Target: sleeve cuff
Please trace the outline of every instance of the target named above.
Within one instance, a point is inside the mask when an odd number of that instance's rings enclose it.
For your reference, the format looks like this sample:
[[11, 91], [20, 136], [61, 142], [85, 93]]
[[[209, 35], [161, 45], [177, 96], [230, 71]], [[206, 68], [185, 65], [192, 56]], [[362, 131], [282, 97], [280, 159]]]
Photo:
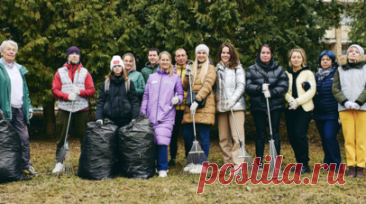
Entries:
[[343, 107], [348, 100], [347, 99], [342, 102], [341, 103], [341, 104]]
[[360, 106], [362, 106], [364, 104], [357, 100], [354, 102], [356, 103]]

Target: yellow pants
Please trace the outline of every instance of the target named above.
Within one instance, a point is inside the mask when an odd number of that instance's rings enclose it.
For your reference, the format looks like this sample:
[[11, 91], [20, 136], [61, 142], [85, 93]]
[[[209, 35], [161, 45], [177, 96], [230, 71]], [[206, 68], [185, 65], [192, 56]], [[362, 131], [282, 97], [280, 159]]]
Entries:
[[366, 160], [366, 111], [356, 110], [347, 110], [341, 111], [339, 113], [342, 124], [342, 126], [345, 142], [345, 146], [347, 161], [347, 166], [351, 166], [355, 167], [355, 166], [364, 168]]

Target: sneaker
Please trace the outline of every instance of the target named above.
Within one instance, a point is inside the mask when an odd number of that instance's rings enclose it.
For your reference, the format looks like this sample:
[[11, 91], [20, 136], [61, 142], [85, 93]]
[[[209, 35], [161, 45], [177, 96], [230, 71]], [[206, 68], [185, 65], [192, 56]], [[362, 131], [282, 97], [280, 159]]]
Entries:
[[176, 159], [172, 159], [168, 162], [168, 166], [175, 166], [176, 165], [175, 160]]
[[194, 164], [194, 168], [193, 166], [189, 171], [189, 173], [194, 174], [201, 174], [202, 169], [202, 165], [198, 164], [196, 164], [195, 166]]
[[28, 168], [22, 170], [23, 174], [27, 175], [28, 176], [38, 176], [39, 175], [35, 170], [33, 166], [29, 166]]
[[186, 172], [191, 170], [194, 166], [194, 165], [195, 164], [192, 163], [188, 164], [185, 168], [184, 166], [183, 171], [187, 171]]
[[164, 170], [160, 171], [159, 172], [159, 177], [167, 177], [167, 171], [162, 171]]
[[56, 165], [52, 172], [53, 174], [60, 173], [64, 170], [64, 166], [61, 162], [57, 162], [59, 163], [56, 163]]

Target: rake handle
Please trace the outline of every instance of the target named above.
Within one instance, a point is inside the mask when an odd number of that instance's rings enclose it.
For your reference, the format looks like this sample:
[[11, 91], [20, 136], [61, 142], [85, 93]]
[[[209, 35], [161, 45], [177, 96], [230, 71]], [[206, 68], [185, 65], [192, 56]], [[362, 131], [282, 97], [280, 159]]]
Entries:
[[272, 129], [271, 118], [270, 109], [269, 104], [269, 100], [270, 99], [266, 98], [267, 109], [268, 115], [269, 126], [270, 134], [271, 139], [273, 139]]
[[[188, 76], [189, 78], [189, 82], [190, 94], [191, 98], [190, 96], [191, 102], [191, 106], [193, 103], [193, 97], [192, 99], [193, 95], [192, 93], [191, 78], [191, 74], [189, 74]], [[195, 121], [195, 117], [194, 115], [196, 114], [192, 114], [193, 123], [194, 139], [197, 140], [196, 134]]]

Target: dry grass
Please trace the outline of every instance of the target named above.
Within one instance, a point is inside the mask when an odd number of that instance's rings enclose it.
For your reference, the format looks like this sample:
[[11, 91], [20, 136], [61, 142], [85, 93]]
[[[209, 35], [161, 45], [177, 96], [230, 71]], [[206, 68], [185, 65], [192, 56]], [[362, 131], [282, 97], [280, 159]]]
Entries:
[[[254, 185], [250, 184], [238, 185], [233, 182], [225, 186], [218, 183], [218, 181], [211, 185], [206, 186], [204, 193], [200, 195], [196, 194], [199, 176], [181, 175], [181, 169], [184, 162], [183, 141], [179, 141], [178, 166], [169, 169], [168, 178], [160, 178], [156, 176], [148, 180], [134, 179], [128, 179], [120, 176], [112, 180], [92, 181], [81, 179], [75, 176], [67, 177], [58, 177], [50, 174], [55, 163], [54, 159], [55, 141], [31, 140], [31, 149], [32, 162], [40, 176], [30, 181], [22, 182], [14, 182], [0, 185], [0, 203], [120, 203], [124, 202], [133, 203], [155, 203], [159, 202], [168, 203], [293, 203], [297, 202], [312, 203], [366, 203], [366, 179], [346, 178], [346, 185], [328, 185], [326, 181], [326, 172], [321, 172], [318, 185], [283, 185]], [[311, 165], [322, 162], [323, 154], [322, 147], [312, 123], [309, 134]], [[216, 163], [220, 166], [223, 165], [222, 152], [214, 135], [211, 144], [209, 160]], [[281, 146], [284, 157], [282, 168], [289, 163], [295, 162], [292, 147], [285, 141]], [[70, 145], [73, 162], [76, 172], [80, 153], [79, 141], [71, 140]], [[255, 155], [255, 146], [253, 141], [248, 141], [247, 150], [250, 155]], [[251, 132], [253, 128], [249, 121], [246, 126], [248, 138], [252, 137]], [[342, 161], [345, 162], [345, 154], [342, 141], [341, 140], [342, 154]], [[311, 177], [311, 173], [302, 176]], [[268, 145], [265, 151], [268, 152]], [[280, 134], [284, 134], [283, 129]]]

